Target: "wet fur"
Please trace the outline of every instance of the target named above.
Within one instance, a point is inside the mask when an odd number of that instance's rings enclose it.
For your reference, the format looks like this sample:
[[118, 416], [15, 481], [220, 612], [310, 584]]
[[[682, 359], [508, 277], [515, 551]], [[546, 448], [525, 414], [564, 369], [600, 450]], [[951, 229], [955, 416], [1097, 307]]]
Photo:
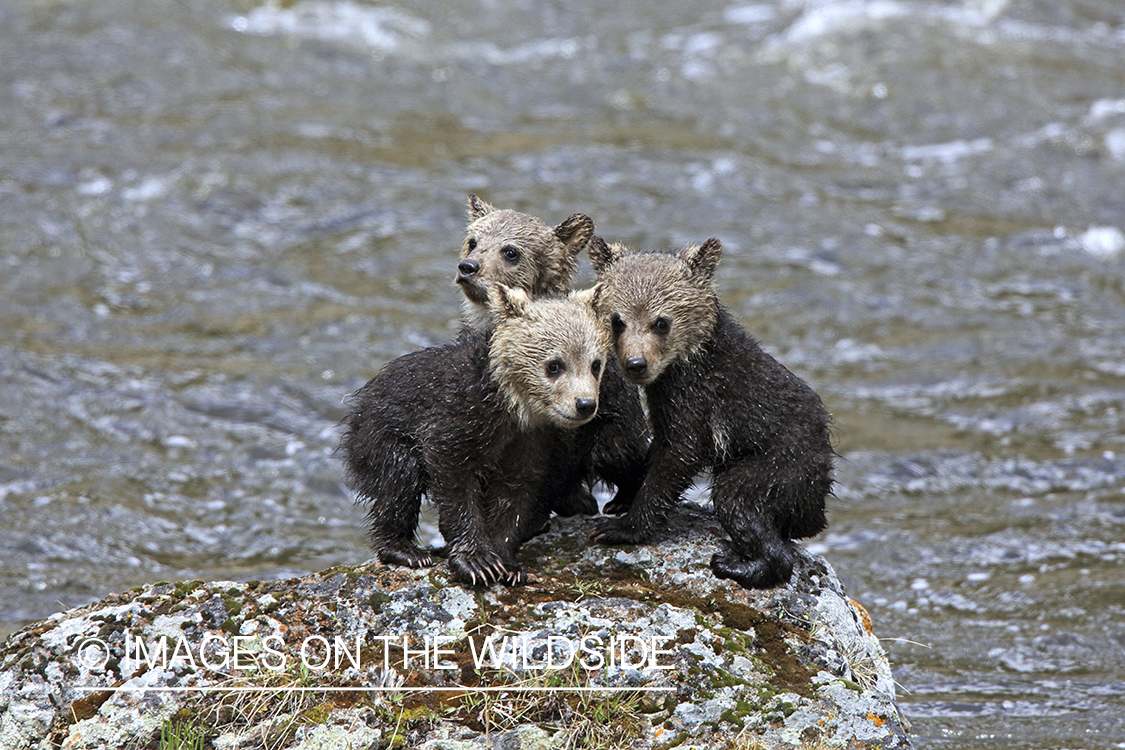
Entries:
[[[609, 357], [608, 340], [586, 303], [574, 298], [532, 303], [522, 294], [499, 287], [494, 293], [497, 309], [504, 308], [494, 334], [466, 331], [452, 344], [413, 352], [393, 361], [352, 396], [340, 445], [349, 486], [366, 506], [372, 544], [381, 562], [412, 567], [429, 567], [433, 559], [416, 545], [415, 536], [423, 493], [438, 507], [439, 528], [450, 547], [449, 564], [455, 578], [466, 583], [524, 583], [527, 575], [516, 559], [520, 545], [544, 528], [562, 481], [557, 455], [561, 434], [579, 428], [584, 417], [578, 413], [576, 398], [598, 399], [599, 378], [587, 371], [595, 358], [603, 365]], [[540, 382], [545, 363], [558, 356], [569, 369], [553, 381], [567, 381], [556, 387]]]
[[[712, 505], [731, 541], [711, 559], [712, 572], [749, 588], [767, 588], [784, 583], [791, 575], [795, 556], [793, 539], [811, 537], [826, 528], [825, 499], [831, 490], [834, 455], [829, 436], [830, 418], [815, 391], [765, 352], [717, 301], [712, 278], [722, 250], [718, 240], [712, 240], [674, 255], [633, 253], [597, 241], [591, 250], [602, 290], [598, 305], [606, 325], [614, 327], [614, 351], [627, 377], [645, 388], [653, 434], [644, 481], [628, 514], [598, 523], [591, 533], [602, 542], [636, 544], [650, 539], [696, 476], [710, 470]], [[657, 330], [660, 317], [670, 324], [665, 334]]]

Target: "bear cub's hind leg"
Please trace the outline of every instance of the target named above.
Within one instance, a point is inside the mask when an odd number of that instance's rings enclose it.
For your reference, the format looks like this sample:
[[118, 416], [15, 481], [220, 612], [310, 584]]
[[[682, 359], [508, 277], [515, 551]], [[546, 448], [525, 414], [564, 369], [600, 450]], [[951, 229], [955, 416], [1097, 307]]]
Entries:
[[782, 535], [777, 516], [779, 501], [773, 496], [778, 490], [771, 482], [770, 472], [754, 458], [746, 458], [722, 470], [715, 471], [712, 480], [712, 500], [718, 520], [730, 536], [730, 541], [723, 541], [721, 550], [712, 557], [710, 565], [716, 577], [734, 580], [744, 587], [753, 589], [768, 588], [783, 584], [790, 579], [796, 559], [796, 544]]
[[[376, 446], [369, 452], [381, 454], [382, 461], [376, 470], [370, 470], [362, 474], [354, 473], [362, 497], [371, 499], [384, 498], [385, 502], [369, 502], [367, 515], [372, 545], [381, 563], [416, 568], [430, 567], [433, 563], [432, 556], [417, 545], [416, 536], [421, 505], [422, 489], [425, 485], [422, 468], [407, 446], [392, 442]], [[344, 444], [350, 449], [357, 444], [350, 440]]]

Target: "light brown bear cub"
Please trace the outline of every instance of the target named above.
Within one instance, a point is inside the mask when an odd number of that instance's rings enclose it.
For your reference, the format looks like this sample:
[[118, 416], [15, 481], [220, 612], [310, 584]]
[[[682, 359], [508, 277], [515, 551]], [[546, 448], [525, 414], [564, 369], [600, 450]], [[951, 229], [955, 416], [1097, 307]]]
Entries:
[[609, 544], [637, 544], [652, 537], [698, 473], [711, 472], [714, 511], [731, 539], [711, 560], [712, 572], [749, 588], [768, 588], [788, 581], [796, 558], [793, 539], [814, 536], [826, 527], [825, 500], [831, 489], [834, 454], [829, 437], [829, 416], [815, 392], [764, 351], [719, 303], [712, 280], [723, 249], [716, 238], [673, 254], [630, 252], [595, 239], [590, 250], [602, 289], [596, 307], [612, 334], [614, 350], [626, 379], [645, 388], [653, 434], [644, 481], [627, 515], [599, 522], [591, 532], [596, 539]]
[[[565, 295], [578, 265], [578, 255], [586, 250], [594, 235], [594, 222], [589, 216], [577, 212], [553, 228], [534, 216], [508, 209], [498, 209], [474, 195], [468, 195], [468, 223], [455, 278], [465, 297], [463, 322], [466, 330], [487, 331], [492, 328], [492, 314], [487, 304], [489, 290], [498, 284], [523, 290], [534, 297]], [[611, 360], [602, 382], [602, 399], [598, 418], [576, 432], [565, 433], [555, 447], [557, 461], [572, 470], [561, 473], [569, 489], [558, 494], [553, 510], [561, 516], [598, 513], [597, 503], [583, 484], [598, 478], [618, 489], [606, 512], [624, 512], [630, 504], [643, 475], [648, 442], [648, 428], [637, 389], [625, 383], [615, 362]]]
[[602, 370], [610, 354], [608, 336], [590, 308], [591, 292], [530, 301], [525, 293], [497, 285], [490, 295], [496, 326], [492, 335], [469, 331], [447, 346], [422, 349], [390, 362], [352, 397], [340, 445], [349, 485], [367, 507], [372, 543], [381, 562], [412, 567], [429, 567], [432, 557], [417, 546], [415, 536], [423, 493], [438, 507], [439, 529], [450, 548], [449, 564], [455, 579], [475, 585], [504, 581], [515, 585], [526, 581], [526, 573], [516, 558], [521, 544], [543, 529], [563, 484], [560, 465], [553, 457], [558, 431], [573, 431], [597, 417]]
[[465, 295], [464, 320], [466, 327], [476, 330], [490, 329], [493, 321], [488, 308], [489, 290], [495, 283], [522, 290], [533, 296], [566, 294], [570, 289], [570, 280], [577, 269], [579, 253], [585, 251], [594, 231], [594, 223], [587, 214], [573, 214], [553, 229], [536, 217], [509, 209], [497, 209], [474, 195], [469, 195], [469, 223], [461, 250], [455, 281]]

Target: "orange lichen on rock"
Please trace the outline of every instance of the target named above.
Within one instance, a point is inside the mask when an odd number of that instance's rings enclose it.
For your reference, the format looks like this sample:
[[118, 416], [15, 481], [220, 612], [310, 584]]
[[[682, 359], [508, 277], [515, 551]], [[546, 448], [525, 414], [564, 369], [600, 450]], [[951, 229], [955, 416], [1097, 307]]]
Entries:
[[863, 626], [868, 634], [873, 634], [873, 627], [871, 618], [868, 612], [860, 603], [853, 599], [848, 599], [856, 609], [859, 614]]

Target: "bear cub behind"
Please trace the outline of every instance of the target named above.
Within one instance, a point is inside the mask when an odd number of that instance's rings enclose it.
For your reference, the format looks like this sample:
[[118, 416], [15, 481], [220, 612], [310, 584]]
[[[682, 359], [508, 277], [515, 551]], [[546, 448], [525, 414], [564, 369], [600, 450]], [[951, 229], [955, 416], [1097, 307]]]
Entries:
[[352, 396], [340, 444], [349, 486], [366, 506], [372, 544], [381, 562], [421, 568], [433, 564], [430, 555], [418, 547], [415, 536], [423, 493], [438, 507], [439, 529], [449, 546], [449, 564], [455, 579], [469, 584], [524, 583], [527, 575], [516, 559], [520, 545], [544, 528], [561, 483], [553, 457], [560, 430], [574, 431], [597, 416], [601, 377], [609, 351], [608, 335], [589, 306], [594, 292], [531, 301], [523, 291], [498, 285], [489, 293], [495, 324], [493, 333], [466, 331], [452, 344], [412, 352], [391, 362]]
[[586, 214], [574, 213], [553, 229], [536, 217], [510, 209], [498, 209], [471, 193], [468, 197], [468, 225], [460, 253], [455, 282], [464, 294], [464, 326], [474, 330], [491, 330], [492, 318], [489, 306], [489, 291], [496, 284], [522, 290], [532, 296], [564, 295], [569, 292], [571, 279], [578, 267], [578, 256], [586, 249], [594, 231], [594, 221]]
[[811, 537], [826, 528], [825, 500], [831, 489], [834, 455], [829, 436], [830, 418], [815, 391], [766, 353], [720, 304], [712, 280], [723, 249], [716, 238], [673, 254], [629, 252], [595, 238], [590, 251], [602, 287], [597, 307], [612, 336], [614, 351], [626, 379], [645, 389], [653, 434], [644, 480], [627, 514], [598, 523], [590, 533], [604, 544], [635, 544], [650, 539], [697, 475], [710, 470], [714, 511], [731, 540], [710, 560], [713, 573], [748, 588], [767, 588], [786, 582], [791, 575], [795, 558], [793, 539]]

